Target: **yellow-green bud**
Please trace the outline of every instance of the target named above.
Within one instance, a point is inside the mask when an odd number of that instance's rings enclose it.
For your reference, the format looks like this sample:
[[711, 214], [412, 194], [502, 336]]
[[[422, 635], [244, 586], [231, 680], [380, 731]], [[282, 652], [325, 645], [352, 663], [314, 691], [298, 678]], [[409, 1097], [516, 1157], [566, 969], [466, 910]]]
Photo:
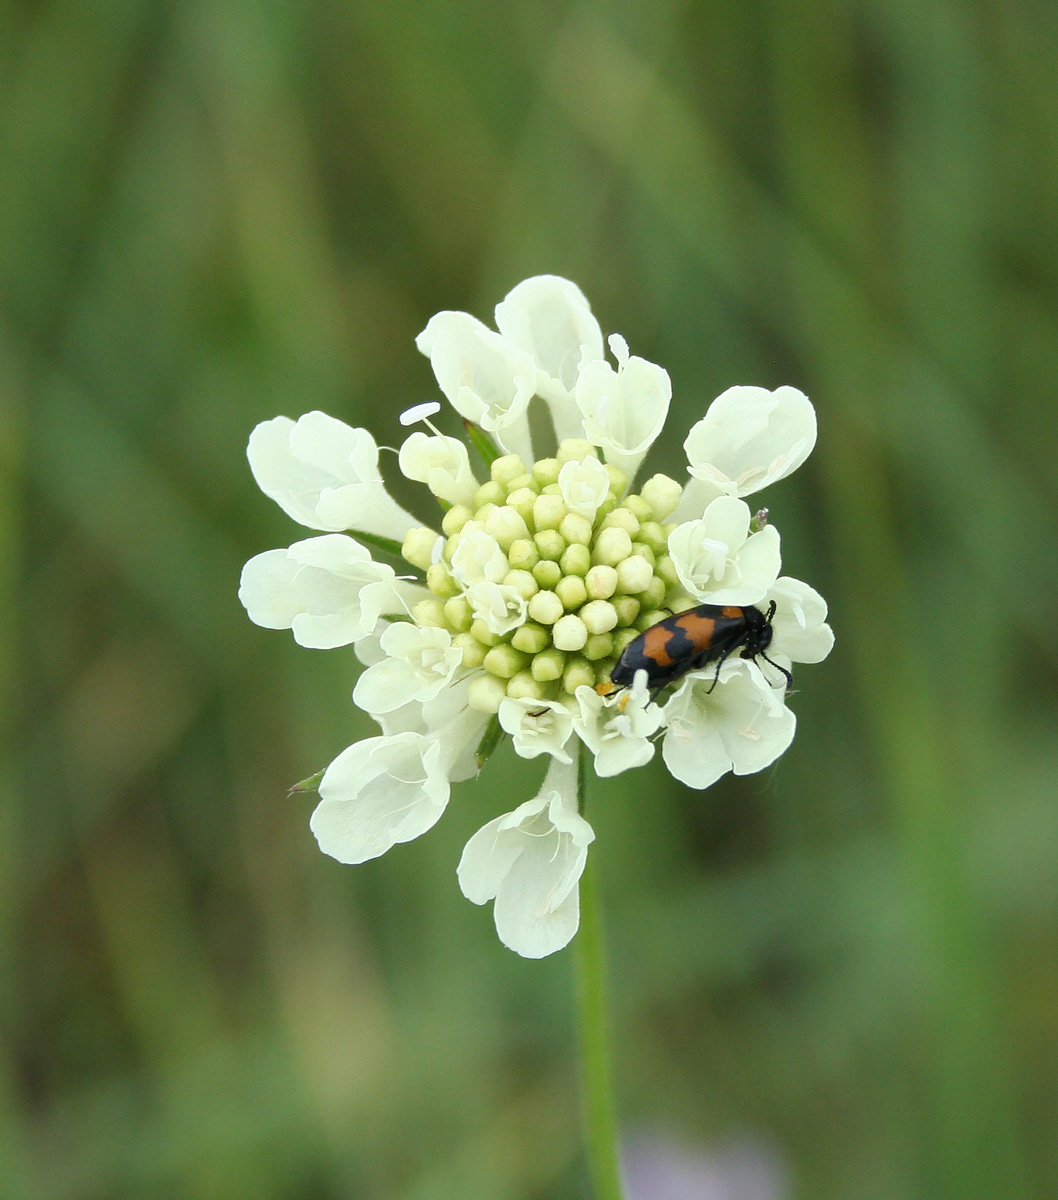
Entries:
[[587, 599], [587, 592], [584, 579], [575, 575], [568, 575], [560, 579], [554, 590], [566, 611], [572, 611], [579, 608]]
[[580, 610], [579, 615], [590, 634], [598, 634], [607, 633], [618, 625], [618, 611], [611, 602], [603, 600], [594, 600], [584, 605]]
[[618, 591], [625, 593], [641, 593], [649, 586], [653, 578], [653, 572], [650, 564], [643, 557], [633, 556], [623, 560], [617, 564], [616, 569], [618, 580]]
[[512, 489], [507, 498], [507, 505], [517, 511], [524, 521], [529, 522], [533, 519], [533, 505], [537, 495], [536, 491], [526, 488]]
[[493, 461], [490, 470], [491, 480], [502, 485], [509, 486], [511, 481], [521, 475], [525, 475], [525, 466], [519, 455], [509, 454], [500, 457]]
[[586, 626], [579, 616], [568, 614], [555, 623], [552, 633], [552, 639], [556, 648], [565, 651], [578, 651], [582, 649], [587, 641], [588, 633]]
[[580, 462], [587, 457], [595, 455], [595, 449], [591, 442], [585, 439], [572, 438], [564, 440], [558, 447], [557, 460], [560, 467], [570, 461]]
[[616, 508], [606, 516], [602, 523], [602, 528], [623, 528], [633, 539], [639, 531], [640, 523], [638, 519], [630, 509], [623, 505]]
[[505, 681], [490, 674], [482, 674], [471, 679], [468, 685], [467, 700], [469, 707], [477, 711], [490, 714], [498, 712], [501, 703], [507, 694]]
[[508, 481], [507, 485], [508, 489], [508, 502], [510, 502], [510, 494], [515, 491], [525, 488], [535, 491], [537, 486], [531, 474], [526, 472]]
[[485, 531], [495, 538], [497, 542], [505, 552], [515, 540], [529, 538], [529, 530], [525, 521], [514, 507], [503, 505], [492, 510], [485, 521]]
[[447, 624], [441, 599], [428, 598], [420, 601], [412, 608], [412, 615], [415, 621], [422, 626], [436, 628], [446, 628]]
[[651, 506], [654, 521], [664, 522], [676, 508], [679, 503], [683, 489], [676, 481], [662, 474], [656, 474], [645, 482], [641, 489], [642, 498]]
[[453, 639], [453, 644], [459, 647], [462, 652], [462, 667], [467, 668], [477, 668], [482, 666], [488, 648], [480, 643], [468, 632], [462, 632], [455, 635]]
[[633, 513], [640, 522], [649, 521], [653, 518], [653, 512], [648, 502], [640, 495], [633, 494], [626, 497], [623, 502], [626, 508]]
[[429, 566], [426, 570], [426, 585], [436, 595], [444, 599], [453, 597], [459, 593], [460, 588], [449, 572], [448, 567], [442, 562], [437, 562]]
[[507, 696], [516, 699], [527, 699], [540, 700], [544, 699], [545, 689], [534, 677], [530, 671], [522, 670], [512, 677], [507, 685]]
[[584, 657], [593, 662], [606, 658], [613, 653], [613, 636], [609, 633], [591, 634], [587, 640], [583, 652]]
[[556, 458], [545, 458], [537, 461], [534, 465], [532, 472], [533, 478], [540, 488], [557, 483], [560, 465]]
[[630, 556], [632, 543], [629, 533], [621, 528], [606, 528], [601, 530], [596, 539], [592, 555], [593, 564], [615, 566]]
[[641, 632], [666, 619], [672, 614], [663, 610], [644, 610], [633, 626]]
[[678, 614], [692, 608], [696, 607], [700, 601], [684, 592], [678, 591], [673, 594], [668, 596], [666, 607], [670, 608], [673, 613]]
[[528, 615], [534, 621], [544, 625], [552, 625], [561, 618], [565, 610], [557, 594], [550, 590], [541, 590], [528, 601]]
[[640, 529], [636, 540], [648, 546], [654, 551], [656, 556], [662, 554], [666, 551], [667, 541], [662, 527], [659, 523], [651, 521], [645, 521], [640, 523]]
[[535, 534], [534, 541], [541, 558], [556, 560], [560, 559], [567, 546], [566, 540], [562, 536], [557, 529], [545, 529]]
[[533, 519], [537, 531], [548, 529], [557, 530], [568, 510], [560, 495], [550, 495], [545, 493], [537, 496], [533, 504]]
[[[453, 534], [447, 538], [443, 548], [442, 556], [445, 561], [450, 563], [456, 548], [459, 544], [460, 534]], [[468, 524], [478, 525], [478, 522], [468, 522]]]
[[570, 512], [565, 515], [558, 526], [559, 531], [568, 543], [582, 544], [586, 547], [591, 544], [593, 529], [591, 521], [577, 513]]
[[549, 484], [542, 488], [540, 494], [545, 495], [552, 495], [554, 496], [561, 495], [561, 486], [557, 483]]
[[[665, 597], [667, 589], [663, 580], [654, 575], [649, 586], [644, 591], [640, 597], [641, 606], [651, 608], [660, 607]], [[674, 612], [683, 611], [682, 608], [673, 608]], [[692, 601], [689, 607], [694, 607], [694, 602]]]
[[511, 545], [507, 552], [508, 560], [512, 568], [532, 571], [539, 560], [539, 552], [531, 539], [516, 539]]
[[591, 555], [588, 546], [580, 543], [574, 543], [569, 545], [562, 555], [559, 564], [564, 575], [587, 576], [591, 563]]
[[464, 596], [457, 596], [444, 603], [444, 615], [448, 623], [453, 629], [461, 631], [469, 631], [473, 620], [472, 612], [469, 604]]
[[528, 570], [510, 570], [503, 579], [503, 584], [514, 588], [524, 599], [528, 600], [538, 591], [539, 587], [533, 575]]
[[636, 620], [641, 608], [641, 602], [639, 598], [629, 595], [623, 595], [614, 598], [612, 603], [618, 615], [618, 623], [621, 627], [630, 625]]
[[656, 561], [656, 555], [649, 545], [641, 541], [637, 540], [632, 543], [632, 554], [647, 560], [652, 570]]
[[590, 568], [585, 577], [588, 595], [590, 599], [606, 600], [613, 596], [618, 586], [619, 575], [614, 567], [606, 565], [597, 565]]
[[489, 503], [497, 505], [504, 503], [506, 496], [506, 488], [492, 479], [477, 489], [473, 498], [472, 507], [478, 509]]
[[545, 649], [550, 644], [550, 633], [543, 626], [531, 622], [527, 622], [515, 630], [510, 643], [517, 649], [525, 653], [534, 655]]
[[534, 658], [530, 668], [533, 678], [541, 682], [550, 682], [561, 677], [565, 668], [566, 655], [558, 649], [551, 648], [538, 653]]
[[484, 529], [484, 524], [490, 514], [498, 505], [493, 502], [488, 502], [477, 509], [474, 519], [479, 527]]
[[655, 574], [663, 580], [665, 584], [671, 587], [676, 587], [679, 583], [679, 579], [671, 556], [667, 554], [663, 554], [657, 560], [655, 564]]
[[423, 527], [417, 527], [410, 530], [406, 535], [403, 542], [401, 552], [406, 561], [424, 571], [432, 564], [434, 548], [439, 537], [433, 530]]
[[468, 520], [472, 518], [472, 511], [465, 504], [455, 504], [444, 515], [441, 523], [444, 534], [450, 537], [460, 531]]
[[619, 468], [612, 464], [606, 464], [605, 468], [609, 477], [612, 490], [618, 498], [623, 494], [628, 485], [628, 480], [626, 474]]
[[548, 559], [541, 559], [531, 571], [541, 588], [553, 590], [558, 581], [563, 577], [563, 573], [558, 562]]
[[626, 627], [617, 629], [613, 634], [614, 648], [614, 653], [619, 656], [629, 644], [639, 636], [639, 631], [633, 627]]
[[570, 659], [563, 674], [563, 688], [572, 695], [578, 687], [584, 686], [594, 687], [596, 680], [595, 672], [592, 666], [585, 658], [579, 656]]
[[485, 621], [481, 619], [475, 619], [472, 623], [470, 632], [479, 642], [488, 647], [496, 646], [501, 640], [500, 635], [494, 634]]
[[519, 671], [525, 668], [528, 662], [528, 656], [507, 643], [495, 646], [489, 650], [485, 657], [484, 664], [485, 669], [492, 674], [505, 679], [511, 678]]

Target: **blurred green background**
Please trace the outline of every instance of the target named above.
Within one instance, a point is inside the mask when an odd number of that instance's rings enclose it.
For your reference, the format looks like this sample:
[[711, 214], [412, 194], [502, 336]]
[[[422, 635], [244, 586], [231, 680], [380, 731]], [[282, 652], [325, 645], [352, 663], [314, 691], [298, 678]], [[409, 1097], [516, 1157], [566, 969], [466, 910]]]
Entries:
[[784, 537], [784, 566], [828, 597], [839, 643], [828, 663], [798, 672], [799, 737], [775, 769], [696, 794], [671, 783], [660, 764], [596, 787], [591, 799], [613, 971], [616, 1067], [624, 1126], [704, 1149], [747, 1135], [774, 1149], [799, 1200], [1018, 1200], [1058, 1196], [1058, 639], [1054, 620], [1058, 335], [1058, 9], [1039, 0], [744, 0], [508, 4], [439, 0], [11, 0], [0, 5], [0, 559], [6, 799], [0, 818], [0, 1194], [7, 1200], [487, 1200], [585, 1197], [578, 1133], [570, 954], [526, 963], [497, 944], [489, 914], [460, 897], [453, 870], [468, 834], [534, 791], [541, 769], [501, 753], [429, 836], [355, 869], [320, 856], [306, 825], [313, 799], [284, 792], [370, 728], [351, 706], [352, 651], [315, 652], [249, 624], [234, 595], [242, 561], [304, 535], [255, 489], [242, 451], [256, 421], [320, 408], [398, 444], [398, 411], [437, 392], [412, 338], [442, 307], [482, 316], [522, 277], [552, 271], [578, 281], [604, 325], [672, 374], [673, 417], [646, 467], [679, 473], [685, 431], [730, 384], [797, 385], [815, 400], [822, 434], [809, 465], [764, 496]]

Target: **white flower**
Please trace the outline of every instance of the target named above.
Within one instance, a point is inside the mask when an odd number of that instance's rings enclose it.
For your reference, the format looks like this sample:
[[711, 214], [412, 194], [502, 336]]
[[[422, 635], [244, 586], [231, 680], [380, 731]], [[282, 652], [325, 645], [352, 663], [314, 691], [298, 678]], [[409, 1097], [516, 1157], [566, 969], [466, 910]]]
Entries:
[[288, 549], [267, 551], [250, 559], [244, 566], [238, 595], [252, 621], [265, 628], [292, 630], [295, 641], [306, 647], [328, 649], [358, 641], [372, 633], [383, 615], [410, 612], [410, 605], [429, 595], [426, 589], [396, 578], [393, 567], [372, 561], [370, 553], [353, 539], [341, 534], [329, 534], [293, 543]]
[[765, 598], [765, 602], [775, 601], [776, 609], [772, 622], [774, 652], [785, 656], [793, 662], [810, 664], [820, 662], [827, 657], [834, 644], [834, 636], [830, 626], [826, 623], [827, 605], [821, 595], [807, 584], [785, 576], [778, 579]]
[[434, 316], [416, 340], [417, 348], [428, 357], [441, 390], [459, 414], [493, 435], [505, 449], [531, 462], [531, 447], [526, 409], [536, 389], [536, 367], [529, 355], [467, 313], [448, 311]]
[[540, 958], [555, 952], [569, 943], [579, 924], [579, 881], [585, 865], [588, 845], [595, 839], [593, 829], [576, 811], [576, 766], [556, 761], [552, 763], [539, 796], [487, 824], [469, 839], [458, 866], [458, 880], [465, 896], [478, 905], [494, 899], [494, 920], [501, 941], [523, 957]]
[[728, 389], [713, 401], [704, 417], [693, 426], [684, 444], [692, 479], [676, 517], [681, 520], [699, 514], [710, 501], [720, 494], [742, 497], [756, 492], [788, 476], [805, 461], [815, 444], [817, 431], [815, 411], [807, 397], [797, 389], [786, 385], [773, 391], [751, 386], [737, 386]]
[[507, 340], [531, 355], [537, 369], [536, 391], [549, 405], [558, 441], [582, 436], [581, 415], [573, 396], [579, 373], [586, 363], [603, 358], [602, 333], [585, 297], [575, 284], [558, 276], [544, 275], [527, 279], [513, 288], [495, 310], [497, 328]]
[[442, 814], [451, 794], [440, 742], [411, 731], [387, 737], [372, 737], [348, 747], [327, 767], [319, 787], [321, 799], [309, 822], [322, 850], [343, 863], [358, 863], [380, 856], [396, 843], [410, 841], [430, 829]]
[[482, 528], [464, 528], [460, 536], [458, 545], [452, 556], [452, 573], [465, 587], [484, 580], [498, 584], [506, 575], [510, 568], [508, 560], [496, 539]]
[[421, 524], [389, 497], [378, 469], [378, 447], [368, 430], [351, 427], [316, 410], [302, 416], [295, 422], [283, 416], [259, 424], [250, 435], [247, 453], [254, 478], [263, 492], [275, 501], [293, 519], [310, 528], [333, 531], [350, 530], [382, 536], [400, 542], [408, 530]]
[[483, 621], [491, 633], [501, 637], [525, 623], [528, 601], [515, 587], [482, 580], [471, 585], [465, 593], [474, 617]]
[[617, 334], [608, 339], [611, 350], [618, 362], [617, 372], [604, 360], [592, 362], [583, 367], [577, 382], [576, 400], [583, 416], [585, 433], [589, 441], [602, 448], [607, 462], [617, 466], [631, 479], [664, 424], [671, 397], [671, 384], [666, 370], [637, 356], [629, 357], [627, 342]]
[[744, 501], [721, 495], [710, 504], [701, 519], [684, 522], [673, 531], [668, 539], [669, 552], [679, 579], [689, 594], [701, 602], [722, 605], [740, 605], [755, 604], [763, 598], [776, 579], [781, 565], [779, 534], [771, 524], [753, 535], [749, 533], [751, 513]]
[[755, 663], [738, 659], [728, 659], [717, 674], [716, 667], [688, 675], [664, 708], [666, 730], [661, 754], [672, 775], [691, 788], [706, 789], [729, 770], [741, 776], [763, 770], [788, 748], [795, 732], [796, 718], [784, 703], [782, 689], [771, 686]]
[[582, 686], [575, 691], [580, 713], [574, 716], [574, 729], [594, 755], [595, 773], [601, 777], [609, 777], [645, 764], [654, 756], [654, 745], [649, 739], [663, 723], [663, 711], [655, 704], [651, 703], [643, 679], [645, 672], [637, 672], [635, 683], [625, 692], [602, 698], [592, 687]]
[[387, 657], [366, 669], [359, 678], [353, 693], [354, 702], [365, 711], [372, 713], [386, 713], [412, 701], [423, 703], [434, 698], [452, 679], [461, 664], [462, 656], [447, 630], [400, 622], [391, 625], [381, 634], [380, 647]]
[[470, 504], [479, 485], [470, 468], [467, 448], [459, 439], [437, 435], [428, 435], [418, 431], [409, 436], [402, 445], [399, 454], [399, 467], [407, 478], [426, 484], [434, 495], [450, 504]]
[[521, 757], [530, 758], [547, 753], [565, 763], [573, 761], [566, 749], [574, 727], [572, 717], [565, 705], [546, 700], [506, 698], [500, 705], [498, 716], [501, 727], [512, 736], [514, 749]]
[[582, 460], [565, 462], [559, 471], [558, 482], [562, 499], [569, 511], [593, 521], [600, 506], [606, 498], [611, 486], [609, 476], [604, 466], [592, 455]]

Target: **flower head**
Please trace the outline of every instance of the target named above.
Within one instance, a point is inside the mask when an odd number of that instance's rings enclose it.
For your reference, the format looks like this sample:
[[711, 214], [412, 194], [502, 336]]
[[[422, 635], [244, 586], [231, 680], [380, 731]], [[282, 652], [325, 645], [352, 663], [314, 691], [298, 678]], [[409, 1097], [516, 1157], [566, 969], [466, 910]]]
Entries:
[[[672, 387], [664, 369], [632, 354], [619, 334], [608, 339], [615, 367], [605, 359], [602, 331], [578, 287], [553, 275], [521, 282], [497, 307], [495, 331], [464, 312], [434, 316], [417, 340], [450, 404], [471, 426], [486, 469], [475, 473], [465, 444], [434, 429], [410, 433], [396, 460], [402, 474], [430, 489], [433, 519], [421, 521], [396, 504], [384, 488], [374, 438], [321, 413], [264, 422], [251, 435], [249, 457], [257, 481], [296, 521], [327, 533], [250, 559], [239, 593], [253, 621], [270, 628], [290, 628], [301, 644], [324, 648], [352, 643], [365, 667], [352, 696], [383, 731], [342, 751], [323, 775], [312, 828], [325, 852], [344, 862], [361, 862], [430, 829], [448, 804], [451, 783], [470, 777], [504, 735], [522, 758], [545, 757], [550, 765], [540, 794], [480, 829], [467, 845], [458, 871], [461, 888], [476, 904], [492, 900], [500, 938], [519, 953], [534, 958], [565, 946], [578, 926], [577, 887], [593, 832], [577, 811], [575, 756], [589, 754], [599, 777], [610, 777], [650, 761], [659, 738], [666, 767], [684, 784], [703, 789], [725, 773], [761, 771], [789, 746], [796, 724], [783, 690], [790, 664], [819, 662], [833, 645], [824, 600], [808, 585], [781, 575], [780, 539], [774, 527], [756, 522], [743, 498], [792, 472], [815, 444], [815, 414], [797, 389], [731, 388], [716, 400], [687, 437], [688, 482], [655, 473], [635, 489], [634, 479], [667, 416]], [[648, 690], [647, 671], [616, 693], [610, 676], [623, 651], [656, 623], [696, 604], [772, 608], [768, 669], [737, 657], [676, 675], [669, 699]], [[527, 412], [534, 396], [548, 406], [557, 437], [553, 453], [533, 457]], [[416, 575], [400, 576], [354, 538], [398, 551]], [[430, 402], [403, 414], [405, 425], [428, 419], [439, 406]]]

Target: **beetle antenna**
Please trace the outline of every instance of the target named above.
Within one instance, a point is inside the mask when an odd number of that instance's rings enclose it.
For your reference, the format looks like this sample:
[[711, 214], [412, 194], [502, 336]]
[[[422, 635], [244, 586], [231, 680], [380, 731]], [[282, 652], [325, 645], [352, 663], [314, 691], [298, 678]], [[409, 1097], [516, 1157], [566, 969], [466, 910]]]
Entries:
[[787, 682], [787, 690], [793, 689], [793, 681], [791, 672], [779, 665], [769, 658], [763, 652], [759, 655], [762, 658], [782, 674], [785, 678]]

